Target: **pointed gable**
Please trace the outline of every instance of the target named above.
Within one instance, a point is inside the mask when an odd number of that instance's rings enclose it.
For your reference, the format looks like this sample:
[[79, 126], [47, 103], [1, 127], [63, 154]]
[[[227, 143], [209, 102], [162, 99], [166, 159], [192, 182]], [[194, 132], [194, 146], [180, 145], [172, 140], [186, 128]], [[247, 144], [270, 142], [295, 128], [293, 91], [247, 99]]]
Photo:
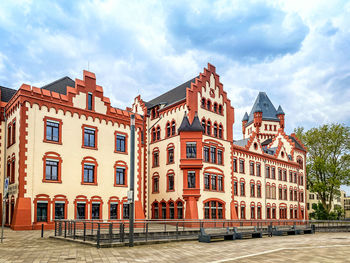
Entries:
[[254, 118], [254, 113], [257, 112], [262, 112], [262, 119], [265, 120], [280, 121], [277, 117], [277, 111], [265, 92], [259, 92], [251, 111], [249, 115], [248, 121], [247, 125], [248, 125], [253, 122]]

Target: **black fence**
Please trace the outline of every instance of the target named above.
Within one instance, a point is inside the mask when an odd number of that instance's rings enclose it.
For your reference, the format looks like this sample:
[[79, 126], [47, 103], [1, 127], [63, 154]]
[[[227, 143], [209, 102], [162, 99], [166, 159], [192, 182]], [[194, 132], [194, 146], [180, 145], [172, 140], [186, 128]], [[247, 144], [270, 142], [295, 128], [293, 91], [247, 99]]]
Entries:
[[[315, 221], [293, 220], [136, 220], [134, 224], [134, 241], [136, 245], [149, 242], [154, 243], [181, 240], [197, 240], [201, 228], [208, 230], [232, 229], [235, 228], [239, 231], [247, 231], [252, 229], [261, 231], [268, 236], [268, 229], [277, 228], [289, 228], [292, 226], [308, 228], [313, 224], [316, 231], [346, 231], [350, 230], [350, 221]], [[55, 220], [55, 237], [68, 239], [92, 244], [98, 247], [121, 246], [129, 244], [129, 221], [121, 220]]]

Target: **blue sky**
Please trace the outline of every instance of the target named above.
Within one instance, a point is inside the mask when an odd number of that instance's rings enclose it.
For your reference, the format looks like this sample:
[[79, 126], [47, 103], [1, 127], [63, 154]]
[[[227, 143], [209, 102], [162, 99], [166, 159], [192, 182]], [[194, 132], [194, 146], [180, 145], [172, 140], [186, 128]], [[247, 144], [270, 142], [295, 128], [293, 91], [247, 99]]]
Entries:
[[122, 108], [131, 105], [133, 98], [140, 93], [146, 101], [196, 76], [209, 62], [215, 65], [235, 110], [234, 138], [239, 139], [241, 135], [241, 120], [245, 111], [249, 112], [259, 91], [266, 91], [275, 106], [281, 104], [286, 114], [286, 130], [291, 133], [296, 126], [303, 126], [307, 129], [326, 123], [336, 122], [350, 124], [350, 1], [325, 0], [257, 1], [238, 0], [223, 1], [112, 1], [62, 0], [58, 1], [22, 0], [18, 1], [2, 0], [0, 6], [0, 85], [16, 89], [23, 83], [40, 86], [67, 75], [73, 78], [82, 78], [82, 69], [88, 69], [96, 73], [98, 83], [104, 87], [105, 95], [110, 97], [113, 105]]

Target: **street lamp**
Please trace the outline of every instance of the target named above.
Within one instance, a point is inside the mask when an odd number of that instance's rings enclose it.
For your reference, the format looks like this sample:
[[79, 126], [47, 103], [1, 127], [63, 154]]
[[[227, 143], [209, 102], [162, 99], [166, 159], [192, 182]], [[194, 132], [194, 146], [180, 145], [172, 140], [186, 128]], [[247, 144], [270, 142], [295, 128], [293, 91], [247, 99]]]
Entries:
[[136, 115], [132, 114], [130, 120], [130, 130], [131, 128], [130, 135], [130, 189], [128, 193], [129, 211], [129, 247], [133, 247], [134, 245], [134, 174], [135, 154], [135, 150], [134, 152], [135, 144], [135, 116]]

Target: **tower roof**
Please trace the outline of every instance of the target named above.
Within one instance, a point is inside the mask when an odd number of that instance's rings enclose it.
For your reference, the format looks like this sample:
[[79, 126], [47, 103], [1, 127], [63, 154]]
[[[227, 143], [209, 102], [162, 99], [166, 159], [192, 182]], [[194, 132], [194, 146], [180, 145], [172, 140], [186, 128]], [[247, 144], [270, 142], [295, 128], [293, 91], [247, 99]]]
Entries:
[[182, 131], [203, 131], [203, 128], [201, 124], [197, 115], [197, 112], [193, 120], [192, 124], [190, 124], [186, 113], [185, 113], [184, 117], [180, 126], [178, 130], [179, 134]]
[[262, 119], [265, 120], [280, 121], [277, 117], [277, 111], [265, 92], [259, 92], [251, 111], [249, 115], [247, 126], [248, 125], [254, 120], [254, 113], [257, 112], [262, 112]]
[[279, 114], [285, 115], [285, 114], [281, 106], [279, 105], [278, 109], [277, 110], [277, 115], [281, 115]]
[[243, 121], [248, 121], [249, 118], [247, 113], [246, 111], [242, 120]]
[[185, 114], [182, 121], [180, 126], [178, 130], [179, 134], [182, 131], [188, 131], [190, 130], [190, 126], [191, 126], [188, 119], [186, 112]]

